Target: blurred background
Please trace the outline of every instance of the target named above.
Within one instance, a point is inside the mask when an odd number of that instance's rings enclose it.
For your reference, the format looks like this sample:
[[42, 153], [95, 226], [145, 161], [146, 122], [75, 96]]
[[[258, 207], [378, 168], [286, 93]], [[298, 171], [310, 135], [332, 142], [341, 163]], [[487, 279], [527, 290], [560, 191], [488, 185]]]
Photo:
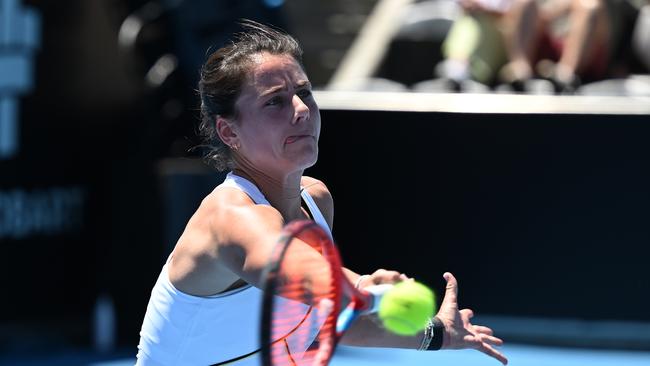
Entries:
[[91, 361], [134, 357], [149, 294], [162, 265], [200, 199], [224, 178], [206, 167], [194, 149], [199, 115], [195, 90], [201, 63], [238, 28], [237, 20], [247, 18], [279, 26], [299, 38], [304, 48], [304, 66], [317, 92], [323, 121], [320, 162], [307, 173], [327, 182], [338, 204], [335, 234], [347, 266], [363, 273], [379, 267], [399, 269], [443, 292], [442, 272], [451, 270], [461, 282], [461, 306], [470, 307], [506, 341], [533, 345], [650, 351], [650, 277], [646, 268], [650, 248], [650, 6], [646, 0], [567, 1], [563, 12], [543, 13], [552, 1], [404, 0], [98, 0], [38, 1], [0, 0], [0, 289], [0, 364], [87, 364]]

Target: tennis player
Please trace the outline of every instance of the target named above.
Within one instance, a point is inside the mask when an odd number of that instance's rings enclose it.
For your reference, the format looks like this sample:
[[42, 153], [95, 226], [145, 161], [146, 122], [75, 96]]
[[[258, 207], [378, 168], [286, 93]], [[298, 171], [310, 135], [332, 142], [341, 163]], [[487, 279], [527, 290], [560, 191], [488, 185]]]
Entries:
[[[206, 197], [190, 220], [163, 268], [153, 289], [141, 330], [136, 365], [209, 365], [214, 364], [257, 365], [259, 361], [259, 329], [262, 294], [260, 275], [285, 224], [295, 219], [312, 219], [330, 233], [333, 221], [333, 201], [325, 183], [303, 175], [304, 170], [316, 163], [321, 123], [319, 109], [312, 95], [311, 85], [301, 62], [301, 48], [295, 39], [282, 31], [250, 21], [243, 21], [244, 31], [234, 37], [232, 43], [211, 54], [202, 68], [199, 85], [202, 119], [200, 131], [211, 148], [207, 156], [217, 169], [229, 171], [225, 180]], [[506, 364], [507, 358], [492, 346], [501, 346], [502, 340], [493, 336], [491, 328], [471, 324], [472, 310], [458, 308], [456, 278], [446, 272], [447, 287], [445, 296], [435, 320], [423, 334], [407, 337], [390, 334], [371, 319], [361, 318], [342, 339], [344, 344], [366, 346], [423, 349], [453, 349], [474, 348]], [[349, 280], [360, 288], [375, 284], [395, 283], [409, 279], [400, 272], [380, 269], [371, 274], [361, 275], [346, 269]]]

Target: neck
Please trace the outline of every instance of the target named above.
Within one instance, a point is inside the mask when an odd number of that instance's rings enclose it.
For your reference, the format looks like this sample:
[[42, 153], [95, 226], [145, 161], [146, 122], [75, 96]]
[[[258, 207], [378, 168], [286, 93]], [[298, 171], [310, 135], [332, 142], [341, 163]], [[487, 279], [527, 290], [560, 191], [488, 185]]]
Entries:
[[285, 220], [285, 222], [304, 217], [301, 206], [300, 185], [303, 170], [289, 174], [283, 174], [264, 171], [256, 168], [249, 164], [244, 164], [237, 160], [237, 166], [233, 169], [233, 173], [250, 181], [257, 186], [271, 205], [279, 211]]

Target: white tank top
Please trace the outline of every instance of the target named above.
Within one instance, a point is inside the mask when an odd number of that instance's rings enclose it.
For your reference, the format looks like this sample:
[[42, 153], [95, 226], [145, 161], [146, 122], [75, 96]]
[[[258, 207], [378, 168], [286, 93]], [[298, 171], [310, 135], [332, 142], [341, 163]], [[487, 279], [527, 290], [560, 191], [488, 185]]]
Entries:
[[[226, 364], [239, 366], [260, 364], [259, 353], [259, 334], [262, 298], [262, 290], [250, 285], [208, 297], [202, 297], [186, 294], [176, 289], [169, 280], [167, 262], [163, 267], [156, 283], [153, 288], [140, 333], [136, 366], [189, 365], [203, 365]], [[259, 189], [251, 182], [230, 172], [220, 187], [233, 187], [242, 190], [257, 204], [270, 205]], [[321, 226], [331, 235], [329, 227], [322, 214], [312, 198], [305, 189], [301, 189], [301, 194], [315, 222]]]

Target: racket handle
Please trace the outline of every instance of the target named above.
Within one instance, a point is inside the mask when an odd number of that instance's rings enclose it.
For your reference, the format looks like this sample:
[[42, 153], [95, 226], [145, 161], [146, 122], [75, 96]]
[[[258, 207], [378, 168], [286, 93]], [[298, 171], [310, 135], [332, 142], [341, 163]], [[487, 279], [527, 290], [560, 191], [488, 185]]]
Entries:
[[360, 315], [375, 313], [379, 311], [379, 305], [384, 294], [394, 286], [390, 284], [382, 284], [378, 285], [368, 286], [361, 290], [354, 290], [360, 292], [355, 302], [349, 305], [341, 311], [337, 320], [336, 329], [339, 335], [343, 334], [349, 327], [356, 318]]
[[363, 311], [363, 314], [368, 314], [377, 312], [379, 309], [379, 305], [384, 294], [388, 291], [393, 288], [393, 284], [382, 284], [378, 285], [374, 285], [363, 288], [362, 292], [363, 291], [368, 293], [370, 297], [369, 307]]

